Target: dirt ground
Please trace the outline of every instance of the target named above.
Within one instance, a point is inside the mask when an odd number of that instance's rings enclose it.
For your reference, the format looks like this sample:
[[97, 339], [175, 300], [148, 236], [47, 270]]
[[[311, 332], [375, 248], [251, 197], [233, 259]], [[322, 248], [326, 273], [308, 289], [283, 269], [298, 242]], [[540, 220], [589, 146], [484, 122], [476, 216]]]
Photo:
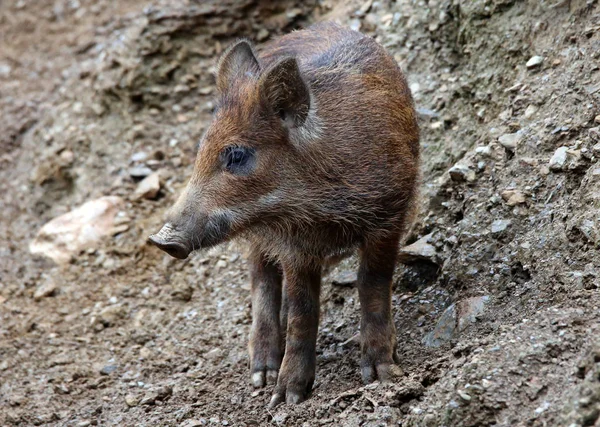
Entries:
[[[0, 2], [0, 425], [88, 426], [315, 425], [379, 426], [600, 426], [600, 163], [600, 6], [596, 0], [427, 0], [213, 1], [7, 0]], [[191, 174], [195, 144], [211, 117], [215, 57], [234, 39], [243, 35], [263, 42], [285, 32], [331, 18], [375, 37], [393, 54], [408, 76], [421, 119], [423, 156], [420, 212], [407, 243], [426, 242], [428, 253], [398, 266], [393, 304], [404, 377], [395, 384], [360, 384], [357, 293], [348, 282], [356, 262], [348, 258], [325, 278], [317, 353], [318, 371], [313, 394], [306, 403], [266, 410], [271, 388], [254, 390], [249, 383], [247, 340], [251, 320], [248, 273], [242, 244], [228, 244], [179, 262], [146, 244], [146, 237], [160, 227], [163, 215]], [[29, 252], [28, 245], [46, 221], [103, 195], [122, 196], [121, 231], [62, 265]], [[157, 200], [137, 199], [132, 168], [141, 166], [160, 171], [164, 181]]]

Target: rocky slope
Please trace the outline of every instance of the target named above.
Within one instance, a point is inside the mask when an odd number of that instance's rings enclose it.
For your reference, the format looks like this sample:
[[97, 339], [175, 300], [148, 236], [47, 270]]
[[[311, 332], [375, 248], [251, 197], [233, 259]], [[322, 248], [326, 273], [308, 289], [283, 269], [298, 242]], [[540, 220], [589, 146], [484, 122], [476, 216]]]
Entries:
[[[117, 2], [87, 0], [46, 2], [20, 1], [0, 3], [0, 184], [3, 191], [0, 208], [0, 425], [336, 425], [481, 426], [600, 425], [600, 302], [598, 277], [600, 146], [600, 7], [596, 0], [546, 1], [486, 0], [373, 1], [325, 0], [318, 2], [197, 1]], [[216, 55], [236, 37], [245, 36], [261, 41], [326, 18], [336, 20], [374, 36], [391, 51], [408, 76], [421, 119], [423, 155], [422, 195], [419, 214], [398, 267], [394, 303], [404, 378], [396, 384], [361, 385], [358, 367], [358, 301], [352, 282], [353, 258], [331, 271], [324, 289], [315, 391], [307, 403], [266, 411], [270, 390], [253, 390], [248, 381], [246, 343], [250, 321], [248, 276], [242, 247], [232, 244], [176, 262], [146, 244], [146, 236], [160, 226], [162, 215], [190, 175], [195, 143], [210, 119], [214, 84], [211, 73]], [[102, 196], [118, 197], [118, 208], [105, 237], [80, 247], [67, 264], [30, 253], [29, 245], [47, 221]]]

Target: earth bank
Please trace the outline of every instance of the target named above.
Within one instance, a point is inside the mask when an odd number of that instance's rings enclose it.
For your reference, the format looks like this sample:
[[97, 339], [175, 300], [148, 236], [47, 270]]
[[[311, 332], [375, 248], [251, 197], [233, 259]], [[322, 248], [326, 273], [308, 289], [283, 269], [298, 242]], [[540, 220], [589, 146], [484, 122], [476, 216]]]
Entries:
[[[595, 0], [545, 2], [506, 0], [375, 1], [323, 0], [319, 2], [205, 1], [118, 2], [82, 0], [18, 1], [0, 3], [0, 182], [2, 189], [0, 232], [0, 425], [170, 425], [174, 426], [227, 425], [580, 426], [600, 425], [599, 257], [600, 101], [600, 7]], [[271, 390], [252, 390], [248, 380], [246, 343], [250, 321], [249, 282], [243, 246], [232, 244], [176, 262], [146, 244], [146, 236], [160, 227], [162, 218], [191, 173], [195, 143], [209, 122], [214, 92], [213, 69], [216, 56], [234, 39], [243, 35], [261, 42], [296, 28], [331, 18], [376, 37], [394, 56], [408, 75], [422, 126], [423, 172], [420, 211], [396, 273], [394, 307], [404, 378], [396, 384], [361, 385], [358, 367], [358, 301], [351, 282], [355, 259], [344, 260], [325, 280], [318, 350], [318, 376], [312, 398], [302, 405], [265, 410]], [[119, 197], [119, 211], [108, 233], [63, 264], [29, 252], [29, 245], [47, 221], [103, 196]]]

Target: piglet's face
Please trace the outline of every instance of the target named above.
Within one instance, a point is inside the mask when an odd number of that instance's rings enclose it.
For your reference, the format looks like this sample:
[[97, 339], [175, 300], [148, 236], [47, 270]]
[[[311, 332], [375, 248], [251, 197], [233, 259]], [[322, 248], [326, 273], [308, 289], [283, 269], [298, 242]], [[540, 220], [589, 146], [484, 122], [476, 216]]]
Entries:
[[262, 69], [249, 42], [242, 40], [228, 49], [218, 63], [216, 79], [219, 94], [213, 121], [200, 142], [192, 176], [185, 189], [167, 215], [167, 221], [158, 233], [150, 236], [149, 241], [176, 258], [186, 258], [192, 250], [214, 246], [250, 229], [285, 211], [286, 200], [297, 199], [300, 190], [294, 178], [303, 171], [296, 151], [302, 149], [293, 137], [304, 126], [310, 110], [310, 92], [301, 75], [295, 58], [284, 58], [266, 69]]

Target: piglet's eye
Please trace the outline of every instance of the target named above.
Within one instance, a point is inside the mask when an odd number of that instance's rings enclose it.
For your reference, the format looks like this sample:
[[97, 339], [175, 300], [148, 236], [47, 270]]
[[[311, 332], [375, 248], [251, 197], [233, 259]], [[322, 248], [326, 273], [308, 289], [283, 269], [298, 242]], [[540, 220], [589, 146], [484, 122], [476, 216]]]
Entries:
[[221, 152], [220, 157], [222, 168], [228, 172], [237, 175], [248, 175], [253, 169], [255, 161], [255, 150], [248, 147], [230, 146], [227, 147]]

